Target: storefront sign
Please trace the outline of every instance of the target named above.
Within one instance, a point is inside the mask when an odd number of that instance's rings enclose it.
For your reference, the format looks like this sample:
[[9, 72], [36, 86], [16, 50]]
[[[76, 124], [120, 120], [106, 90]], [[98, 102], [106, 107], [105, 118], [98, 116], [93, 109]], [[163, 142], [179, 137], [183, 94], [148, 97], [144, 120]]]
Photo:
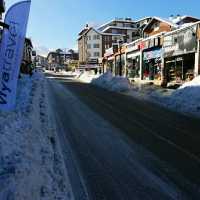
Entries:
[[196, 48], [196, 27], [191, 27], [189, 28], [180, 32], [176, 33], [175, 33], [171, 35], [165, 36], [164, 39], [163, 47], [164, 51], [164, 57], [168, 57], [175, 56], [187, 53], [195, 52]]
[[140, 55], [140, 51], [136, 51], [138, 52], [135, 52], [127, 54], [127, 58], [130, 59], [130, 58], [134, 58]]
[[159, 49], [151, 50], [153, 51], [148, 51], [144, 52], [143, 57], [144, 60], [148, 60], [158, 58], [160, 58], [162, 53], [162, 49], [160, 47]]
[[140, 45], [138, 44], [130, 44], [132, 45], [128, 45], [127, 48], [127, 52], [130, 52], [140, 50]]

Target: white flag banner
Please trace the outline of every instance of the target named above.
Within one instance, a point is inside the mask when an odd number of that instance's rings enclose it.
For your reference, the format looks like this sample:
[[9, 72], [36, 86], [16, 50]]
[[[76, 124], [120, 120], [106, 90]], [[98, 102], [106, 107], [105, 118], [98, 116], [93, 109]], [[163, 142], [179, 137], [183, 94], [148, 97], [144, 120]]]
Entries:
[[5, 23], [9, 25], [9, 29], [4, 29], [0, 49], [0, 109], [4, 111], [9, 111], [15, 108], [16, 97], [17, 83], [21, 63], [23, 54], [24, 44], [25, 39], [28, 20], [29, 16], [31, 1], [24, 1], [14, 4], [7, 12], [5, 18]]

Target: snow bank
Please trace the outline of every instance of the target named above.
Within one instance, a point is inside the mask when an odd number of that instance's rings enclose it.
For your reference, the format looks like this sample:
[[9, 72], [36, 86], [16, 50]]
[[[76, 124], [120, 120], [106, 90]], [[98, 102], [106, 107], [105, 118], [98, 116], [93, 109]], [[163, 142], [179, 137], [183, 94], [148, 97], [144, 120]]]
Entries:
[[200, 76], [199, 76], [194, 79], [193, 80], [182, 85], [179, 89], [172, 93], [173, 94], [164, 100], [164, 101], [169, 108], [172, 108], [181, 112], [186, 113], [190, 113], [200, 117]]
[[195, 116], [200, 117], [200, 76], [198, 76], [190, 82], [187, 82], [180, 87], [180, 88], [176, 90], [160, 88], [153, 85], [134, 84], [132, 88], [128, 93], [130, 95], [136, 98], [156, 103], [168, 108], [184, 114], [190, 114]]
[[111, 91], [122, 92], [130, 90], [131, 86], [129, 80], [126, 78], [118, 76], [114, 77], [111, 72], [107, 72], [98, 78], [93, 80], [92, 83], [93, 84], [103, 88], [107, 89]]
[[100, 77], [98, 76], [100, 75], [95, 75], [93, 71], [85, 71], [83, 72], [78, 75], [77, 76], [76, 78], [83, 82], [87, 83], [91, 83], [93, 79]]
[[47, 200], [53, 200], [57, 199], [64, 200], [73, 199], [72, 194], [65, 169], [62, 156], [51, 118], [48, 113], [48, 103], [45, 89], [46, 85], [46, 81], [43, 74], [35, 73], [31, 79], [29, 76], [23, 76], [18, 82], [17, 102], [16, 109], [12, 112], [0, 112], [0, 199], [3, 200], [9, 199], [22, 200], [37, 200], [42, 199]]

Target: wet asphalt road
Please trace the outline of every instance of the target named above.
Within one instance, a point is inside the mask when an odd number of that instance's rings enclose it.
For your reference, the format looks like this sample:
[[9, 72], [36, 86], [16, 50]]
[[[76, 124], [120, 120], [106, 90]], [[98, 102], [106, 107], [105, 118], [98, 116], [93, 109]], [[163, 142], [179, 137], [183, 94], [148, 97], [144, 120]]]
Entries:
[[[97, 87], [69, 80], [64, 80], [62, 76], [57, 76], [56, 81], [49, 80], [49, 89], [51, 97], [52, 107], [56, 116], [64, 149], [71, 148], [65, 151], [67, 157], [72, 157], [65, 162], [73, 162], [70, 173], [72, 182], [72, 186], [75, 192], [76, 199], [108, 200], [161, 199], [200, 199], [196, 189], [200, 184], [200, 125], [199, 120], [183, 116], [150, 103], [142, 102], [125, 95], [109, 92]], [[90, 119], [89, 114], [84, 113], [84, 107], [77, 108], [73, 108], [74, 100], [67, 92], [67, 90], [71, 91], [76, 97], [93, 111], [98, 114], [116, 128], [116, 133], [112, 131], [108, 131], [105, 124], [99, 124], [99, 129], [96, 133], [98, 119]], [[146, 150], [151, 152], [162, 161], [160, 162], [150, 158], [152, 156], [143, 155], [145, 151], [139, 151], [135, 154], [135, 148], [134, 143], [142, 146]], [[168, 188], [168, 186], [158, 186], [164, 183], [170, 184], [169, 188], [173, 185], [179, 192], [173, 195], [173, 190], [164, 191], [163, 188]], [[153, 174], [161, 179], [161, 183], [153, 178], [149, 178], [145, 171], [146, 170]], [[59, 81], [66, 90], [62, 89], [58, 90], [55, 86]], [[144, 165], [146, 169], [141, 169]]]

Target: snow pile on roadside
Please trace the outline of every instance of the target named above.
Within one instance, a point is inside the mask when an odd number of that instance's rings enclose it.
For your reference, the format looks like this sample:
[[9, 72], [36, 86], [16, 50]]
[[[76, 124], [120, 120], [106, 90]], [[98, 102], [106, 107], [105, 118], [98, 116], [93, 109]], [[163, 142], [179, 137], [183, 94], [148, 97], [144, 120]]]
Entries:
[[78, 79], [83, 82], [87, 83], [91, 83], [93, 79], [100, 77], [98, 76], [100, 75], [96, 75], [90, 71], [86, 71], [77, 76]]
[[59, 72], [61, 75], [74, 76], [79, 76], [80, 74], [80, 72], [74, 71], [63, 71]]
[[200, 116], [200, 76], [197, 77], [191, 81], [184, 84], [178, 89], [170, 96], [164, 101], [169, 108], [173, 108], [177, 110], [178, 111], [185, 113], [191, 113], [197, 116]]
[[35, 73], [31, 79], [29, 76], [23, 76], [18, 82], [17, 104], [16, 109], [12, 112], [0, 112], [0, 192], [0, 199], [3, 200], [9, 199], [22, 200], [53, 200], [57, 199], [64, 200], [73, 199], [71, 189], [68, 181], [68, 177], [65, 171], [62, 155], [59, 148], [59, 144], [51, 118], [48, 114], [49, 112], [47, 97], [45, 89], [46, 85], [46, 81], [43, 74]]
[[106, 89], [111, 90], [109, 91], [122, 92], [127, 91], [131, 89], [131, 86], [129, 80], [126, 78], [118, 76], [114, 77], [111, 72], [107, 72], [98, 78], [93, 80], [92, 83], [93, 84]]
[[186, 114], [191, 114], [195, 116], [200, 117], [200, 76], [197, 77], [191, 81], [184, 84], [178, 89], [177, 90], [167, 89], [161, 88], [153, 85], [135, 84], [132, 87], [132, 88], [127, 94], [139, 99], [149, 101], [156, 103], [173, 110], [179, 112]]

